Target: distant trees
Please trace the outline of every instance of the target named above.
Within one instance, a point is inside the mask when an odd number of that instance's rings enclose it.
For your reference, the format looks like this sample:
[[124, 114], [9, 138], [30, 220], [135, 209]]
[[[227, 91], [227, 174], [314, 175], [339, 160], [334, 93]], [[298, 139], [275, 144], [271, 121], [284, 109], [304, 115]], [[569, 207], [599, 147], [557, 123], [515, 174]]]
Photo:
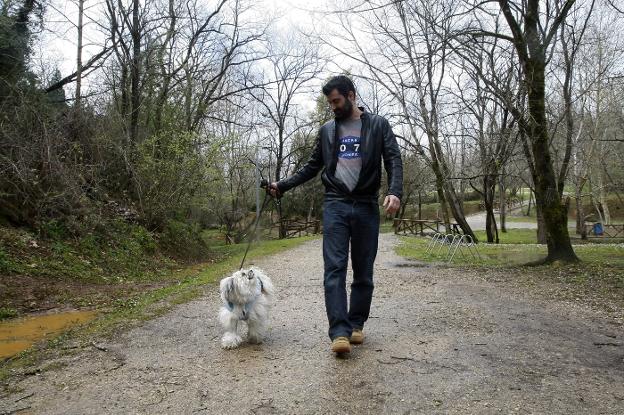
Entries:
[[[308, 36], [271, 25], [271, 16], [259, 17], [255, 4], [246, 0], [181, 1], [175, 0], [103, 0], [93, 3], [75, 0], [67, 17], [76, 37], [74, 70], [64, 73], [49, 64], [43, 77], [29, 58], [49, 12], [38, 1], [18, 0], [1, 3], [0, 12], [0, 216], [10, 222], [38, 227], [50, 219], [73, 227], [105, 212], [111, 201], [124, 206], [151, 229], [163, 230], [171, 220], [223, 225], [232, 241], [245, 237], [255, 199], [255, 162], [266, 178], [281, 179], [306, 162], [321, 124], [332, 117], [318, 88], [332, 71], [350, 73], [356, 80], [361, 103], [390, 119], [406, 158], [405, 192], [400, 216], [412, 214], [423, 200], [437, 200], [439, 217], [449, 231], [454, 222], [464, 233], [475, 236], [466, 218], [468, 197], [478, 197], [486, 213], [486, 241], [496, 242], [505, 220], [507, 199], [526, 186], [534, 193], [540, 241], [548, 244], [548, 260], [576, 261], [567, 226], [568, 212], [576, 211], [578, 233], [585, 237], [585, 219], [591, 217], [609, 223], [613, 215], [613, 199], [622, 203], [624, 138], [623, 15], [617, 2], [606, 0], [499, 0], [488, 2], [441, 0], [354, 2], [324, 18], [322, 34]], [[313, 217], [320, 210], [322, 190], [317, 180], [298, 189], [283, 203], [285, 215]], [[97, 44], [89, 44], [83, 34], [90, 26], [98, 28]]]

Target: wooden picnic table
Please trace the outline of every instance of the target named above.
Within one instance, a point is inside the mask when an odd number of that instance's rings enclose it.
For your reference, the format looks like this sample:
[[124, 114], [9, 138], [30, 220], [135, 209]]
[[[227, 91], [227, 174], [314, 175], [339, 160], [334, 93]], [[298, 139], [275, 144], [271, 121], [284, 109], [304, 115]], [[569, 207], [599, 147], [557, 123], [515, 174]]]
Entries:
[[439, 226], [442, 221], [434, 220], [403, 219], [394, 219], [393, 225], [395, 234], [403, 233], [404, 235], [411, 234], [415, 235], [417, 234], [424, 235], [424, 230], [425, 228], [435, 232], [439, 232]]

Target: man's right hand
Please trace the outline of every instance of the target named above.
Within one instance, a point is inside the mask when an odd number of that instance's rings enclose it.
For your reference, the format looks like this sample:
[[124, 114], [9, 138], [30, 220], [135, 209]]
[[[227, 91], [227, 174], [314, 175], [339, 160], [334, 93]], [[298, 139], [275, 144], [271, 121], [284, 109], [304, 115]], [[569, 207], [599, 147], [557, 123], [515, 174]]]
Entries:
[[272, 182], [268, 187], [268, 191], [271, 195], [273, 197], [281, 198], [281, 193], [278, 187], [276, 182]]

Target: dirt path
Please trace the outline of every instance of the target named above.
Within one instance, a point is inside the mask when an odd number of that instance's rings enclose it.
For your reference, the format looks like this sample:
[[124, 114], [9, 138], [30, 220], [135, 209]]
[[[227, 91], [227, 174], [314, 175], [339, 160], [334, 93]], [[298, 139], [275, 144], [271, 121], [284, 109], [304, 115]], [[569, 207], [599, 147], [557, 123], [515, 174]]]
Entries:
[[149, 322], [106, 344], [108, 351], [91, 349], [61, 361], [68, 366], [30, 377], [19, 384], [20, 392], [0, 397], [0, 414], [27, 407], [21, 414], [221, 414], [430, 413], [473, 414], [508, 413], [577, 413], [624, 414], [624, 334], [621, 326], [586, 310], [542, 300], [496, 283], [482, 281], [478, 275], [457, 276], [457, 270], [426, 267], [404, 261], [392, 252], [397, 240], [393, 235], [383, 234], [376, 269], [376, 289], [366, 344], [356, 348], [349, 359], [337, 359], [329, 352], [322, 292], [321, 241], [317, 240], [256, 264], [269, 271], [278, 290], [269, 340], [263, 344], [225, 352], [218, 347], [220, 332], [214, 317], [220, 305], [215, 286], [207, 287], [205, 298], [180, 306], [169, 314]]
[[[485, 230], [486, 226], [486, 212], [482, 211], [471, 215], [465, 216], [468, 223], [473, 230]], [[527, 222], [507, 221], [506, 224], [507, 229], [537, 229], [537, 223], [528, 221]], [[520, 211], [521, 207], [515, 207], [507, 212], [508, 217]], [[499, 221], [500, 219], [498, 210], [495, 213], [498, 226], [500, 226]]]

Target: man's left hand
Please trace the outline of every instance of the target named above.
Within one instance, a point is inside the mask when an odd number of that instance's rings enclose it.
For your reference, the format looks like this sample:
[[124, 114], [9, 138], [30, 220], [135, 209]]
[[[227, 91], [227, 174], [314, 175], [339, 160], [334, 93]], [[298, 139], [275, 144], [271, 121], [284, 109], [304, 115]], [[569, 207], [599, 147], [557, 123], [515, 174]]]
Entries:
[[393, 195], [387, 195], [384, 201], [383, 206], [385, 210], [386, 214], [390, 215], [395, 213], [399, 210], [400, 206], [400, 199], [397, 197]]

